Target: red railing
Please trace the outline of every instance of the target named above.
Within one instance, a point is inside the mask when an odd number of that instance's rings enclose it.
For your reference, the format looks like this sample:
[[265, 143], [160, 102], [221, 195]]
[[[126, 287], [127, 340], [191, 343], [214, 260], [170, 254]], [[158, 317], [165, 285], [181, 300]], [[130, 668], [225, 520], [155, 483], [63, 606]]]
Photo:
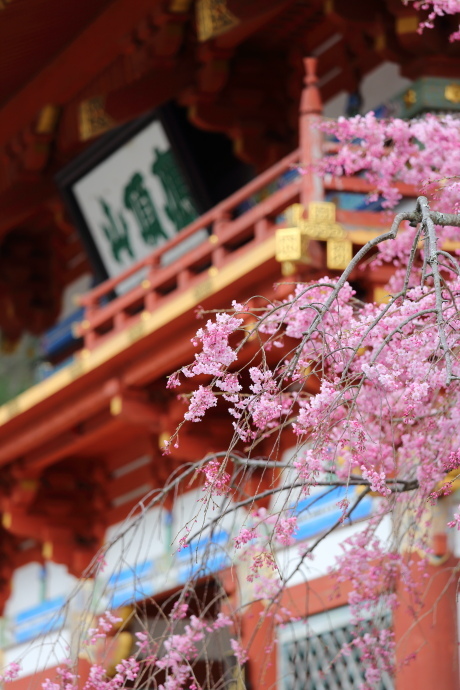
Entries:
[[[301, 103], [300, 124], [300, 147], [225, 200], [193, 222], [162, 246], [118, 276], [106, 281], [81, 298], [79, 303], [85, 307], [85, 316], [77, 331], [84, 339], [85, 348], [92, 349], [108, 337], [134, 324], [143, 311], [150, 312], [166, 300], [201, 281], [210, 269], [221, 269], [243, 245], [249, 249], [267, 238], [277, 227], [277, 218], [287, 207], [299, 201], [305, 205], [310, 201], [322, 198], [325, 191], [364, 193], [373, 191], [372, 186], [361, 177], [327, 177], [321, 180], [313, 174], [311, 163], [320, 156], [337, 150], [338, 144], [325, 143], [318, 128], [320, 105], [313, 60], [306, 59], [307, 76]], [[296, 167], [305, 168], [303, 174], [244, 212], [240, 212], [241, 206], [287, 172]], [[379, 213], [342, 211], [338, 213], [338, 221], [364, 227], [381, 226], [388, 223], [388, 215]], [[209, 238], [168, 265], [162, 265], [164, 255], [204, 228], [210, 233]], [[113, 298], [124, 282], [137, 274], [139, 283], [131, 289]], [[403, 196], [416, 197], [415, 190], [408, 185], [398, 185]]]
[[[231, 259], [231, 255], [243, 245], [251, 247], [265, 239], [276, 226], [276, 217], [289, 206], [299, 200], [301, 179], [297, 179], [272, 194], [264, 200], [237, 216], [239, 207], [291, 169], [299, 165], [299, 153], [297, 149], [234, 194], [194, 221], [169, 241], [119, 275], [106, 281], [79, 299], [80, 304], [85, 307], [85, 316], [77, 331], [83, 336], [85, 348], [92, 349], [109, 335], [124, 329], [138, 319], [140, 312], [153, 310], [164, 300], [199, 281], [209, 269], [220, 268]], [[161, 266], [162, 258], [170, 251], [202, 229], [210, 231], [209, 238], [169, 265]], [[138, 273], [139, 284], [107, 303], [122, 283]]]
[[[165, 300], [198, 282], [211, 269], [221, 269], [243, 245], [249, 249], [267, 238], [278, 227], [276, 219], [288, 206], [299, 201], [303, 178], [299, 177], [240, 215], [236, 215], [240, 206], [298, 164], [300, 151], [296, 150], [237, 192], [186, 227], [172, 239], [116, 277], [106, 281], [78, 299], [85, 308], [85, 316], [79, 327], [79, 334], [83, 336], [85, 348], [92, 349], [108, 337], [131, 325], [140, 318], [140, 313], [153, 310]], [[324, 191], [364, 193], [372, 191], [371, 185], [361, 178], [338, 178], [330, 177], [323, 181]], [[161, 266], [162, 258], [170, 251], [202, 229], [210, 231], [209, 238], [169, 265]], [[338, 219], [345, 223], [351, 219], [361, 226], [381, 224], [387, 218], [380, 213], [341, 211]], [[111, 300], [121, 283], [139, 274], [139, 284]], [[400, 185], [403, 196], [413, 196], [415, 191], [407, 185]]]

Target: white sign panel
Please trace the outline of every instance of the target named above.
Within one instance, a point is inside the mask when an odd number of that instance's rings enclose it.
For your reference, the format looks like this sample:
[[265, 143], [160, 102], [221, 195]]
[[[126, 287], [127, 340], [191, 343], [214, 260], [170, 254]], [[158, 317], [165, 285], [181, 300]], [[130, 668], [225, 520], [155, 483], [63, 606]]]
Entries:
[[[106, 271], [110, 277], [116, 276], [166, 242], [197, 217], [197, 212], [187, 183], [178, 164], [170, 142], [160, 120], [154, 120], [127, 142], [95, 166], [72, 186], [72, 191]], [[182, 254], [208, 236], [203, 229], [185, 242], [178, 253]], [[177, 258], [177, 254], [170, 257], [168, 262]]]

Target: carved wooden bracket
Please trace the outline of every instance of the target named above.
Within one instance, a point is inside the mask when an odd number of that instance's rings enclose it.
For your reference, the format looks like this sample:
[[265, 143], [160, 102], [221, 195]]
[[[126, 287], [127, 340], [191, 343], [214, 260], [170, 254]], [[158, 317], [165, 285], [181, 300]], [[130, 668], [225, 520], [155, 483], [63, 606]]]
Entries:
[[[52, 560], [66, 565], [71, 573], [79, 577], [92, 560], [95, 554], [102, 544], [106, 528], [106, 516], [109, 505], [106, 493], [108, 477], [103, 466], [89, 459], [76, 458], [54, 466], [44, 471], [40, 479], [21, 479], [16, 481], [8, 497], [4, 497], [2, 503], [3, 513], [2, 518], [3, 528], [11, 538], [36, 538], [42, 545], [42, 555], [45, 560]], [[1, 566], [0, 568], [0, 588], [1, 586]]]

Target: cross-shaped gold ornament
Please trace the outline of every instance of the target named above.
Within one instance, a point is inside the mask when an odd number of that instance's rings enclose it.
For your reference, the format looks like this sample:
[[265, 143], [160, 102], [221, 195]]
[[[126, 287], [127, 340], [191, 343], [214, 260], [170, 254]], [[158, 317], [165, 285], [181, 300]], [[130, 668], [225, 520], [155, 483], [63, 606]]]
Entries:
[[352, 259], [352, 244], [341, 225], [336, 222], [336, 205], [331, 202], [311, 202], [308, 206], [308, 220], [304, 216], [304, 207], [300, 204], [295, 204], [288, 208], [286, 214], [289, 227], [278, 229], [276, 235], [276, 259], [282, 263], [283, 274], [288, 275], [295, 270], [295, 262], [310, 263], [308, 248], [310, 239], [327, 242], [327, 267], [334, 270], [344, 270]]

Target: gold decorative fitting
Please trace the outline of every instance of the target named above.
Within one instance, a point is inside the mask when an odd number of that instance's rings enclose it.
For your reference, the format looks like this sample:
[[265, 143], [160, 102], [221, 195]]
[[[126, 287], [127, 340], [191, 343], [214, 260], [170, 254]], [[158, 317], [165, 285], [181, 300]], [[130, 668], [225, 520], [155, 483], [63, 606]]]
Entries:
[[312, 373], [312, 369], [311, 365], [306, 365], [308, 366], [301, 367], [299, 371], [299, 372], [303, 377], [308, 378]]
[[159, 435], [158, 440], [158, 445], [159, 449], [164, 450], [166, 444], [168, 444], [170, 440], [170, 434], [167, 432], [163, 432]]
[[218, 235], [213, 234], [209, 236], [209, 242], [212, 244], [217, 244], [219, 240], [217, 236]]
[[408, 108], [413, 105], [417, 102], [417, 94], [415, 90], [413, 89], [408, 89], [404, 95], [403, 98], [405, 104]]
[[104, 98], [101, 96], [97, 96], [80, 103], [78, 114], [79, 132], [81, 141], [86, 141], [99, 135], [111, 129], [117, 123], [104, 111]]
[[86, 330], [90, 328], [90, 322], [87, 320], [83, 320], [80, 325], [82, 329]]
[[373, 292], [373, 301], [380, 304], [387, 303], [390, 301], [391, 297], [386, 289], [380, 286], [375, 286]]
[[39, 484], [37, 480], [29, 479], [27, 480], [22, 480], [19, 484], [22, 490], [29, 491], [33, 492], [37, 490], [39, 486]]
[[437, 483], [436, 488], [438, 490], [444, 486], [448, 486], [454, 491], [460, 490], [460, 473], [459, 469], [455, 469], [448, 473], [441, 481]]
[[50, 134], [54, 132], [56, 128], [60, 113], [60, 108], [56, 106], [50, 104], [43, 107], [40, 112], [38, 118], [37, 122], [36, 131], [39, 134]]
[[376, 52], [380, 52], [386, 48], [386, 37], [384, 33], [382, 32], [375, 37], [374, 46]]
[[285, 228], [277, 230], [276, 235], [276, 246], [275, 250], [276, 260], [282, 263], [301, 261], [308, 261], [308, 250], [309, 240], [307, 236], [301, 232], [297, 226], [290, 228]]
[[327, 267], [334, 270], [344, 270], [352, 258], [352, 244], [341, 225], [336, 222], [336, 206], [331, 202], [311, 202], [308, 207], [308, 221], [304, 216], [304, 207], [300, 204], [295, 204], [287, 209], [287, 217], [290, 227], [277, 230], [276, 236], [276, 259], [282, 263], [301, 261], [309, 264], [308, 247], [310, 239], [327, 242]]
[[45, 560], [51, 560], [53, 556], [53, 546], [52, 542], [48, 541], [47, 541], [43, 543], [42, 551], [42, 555]]
[[397, 18], [396, 23], [396, 32], [399, 34], [418, 33], [419, 25], [420, 21], [417, 15], [413, 15], [407, 16]]
[[2, 524], [3, 528], [7, 530], [11, 528], [12, 522], [12, 517], [11, 513], [7, 512], [4, 512], [2, 516]]
[[452, 103], [460, 103], [460, 84], [456, 83], [452, 83], [454, 84], [446, 85], [444, 95], [446, 100]]
[[[302, 228], [310, 237], [317, 239], [341, 239], [345, 237], [345, 233], [342, 227], [336, 223], [336, 207], [334, 203], [330, 202], [311, 202], [308, 207], [308, 221], [305, 221]], [[302, 207], [295, 204], [301, 208], [296, 211], [297, 215]], [[303, 211], [300, 216], [302, 218]]]
[[290, 261], [283, 261], [281, 264], [281, 272], [283, 276], [284, 277], [288, 277], [293, 275], [296, 271], [296, 264]]
[[121, 413], [122, 409], [122, 397], [118, 395], [113, 397], [110, 401], [110, 412], [112, 416], [117, 416]]
[[125, 630], [117, 633], [110, 646], [109, 661], [106, 671], [108, 676], [111, 678], [117, 673], [117, 669], [122, 660], [128, 658], [133, 645], [133, 634]]
[[147, 289], [151, 287], [151, 283], [150, 280], [146, 279], [144, 279], [141, 284], [141, 285], [143, 289]]
[[196, 5], [196, 19], [198, 38], [201, 43], [228, 31], [238, 25], [239, 20], [233, 13], [229, 11], [226, 5], [226, 0], [197, 0]]
[[169, 7], [169, 11], [173, 13], [186, 13], [189, 9], [192, 3], [192, 0], [171, 0]]
[[346, 268], [352, 259], [352, 245], [350, 241], [344, 240], [329, 240], [327, 243], [327, 267], [333, 270], [342, 270]]
[[257, 329], [255, 328], [257, 325], [258, 321], [254, 319], [251, 319], [246, 322], [243, 327], [245, 331], [249, 333], [250, 334], [248, 338], [249, 342], [250, 341], [254, 340], [257, 336]]

